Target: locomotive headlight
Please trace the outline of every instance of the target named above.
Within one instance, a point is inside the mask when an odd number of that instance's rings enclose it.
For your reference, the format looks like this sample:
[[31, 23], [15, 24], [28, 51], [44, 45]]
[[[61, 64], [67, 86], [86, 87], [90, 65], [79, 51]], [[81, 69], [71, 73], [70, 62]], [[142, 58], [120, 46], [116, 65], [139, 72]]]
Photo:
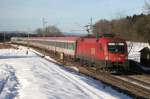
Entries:
[[109, 59], [108, 56], [105, 56], [105, 60], [108, 60]]
[[108, 45], [113, 46], [116, 44], [114, 43], [108, 43]]
[[124, 46], [124, 43], [118, 43], [118, 45], [123, 46]]

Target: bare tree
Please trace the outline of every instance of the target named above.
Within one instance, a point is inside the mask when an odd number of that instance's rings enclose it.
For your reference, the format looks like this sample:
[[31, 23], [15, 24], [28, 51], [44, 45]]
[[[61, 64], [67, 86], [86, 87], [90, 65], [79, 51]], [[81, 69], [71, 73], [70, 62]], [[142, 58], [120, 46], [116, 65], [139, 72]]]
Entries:
[[48, 26], [43, 29], [44, 28], [38, 28], [36, 31], [36, 33], [42, 35], [44, 33], [45, 36], [57, 36], [62, 34], [60, 30], [55, 26]]
[[147, 14], [150, 14], [150, 3], [146, 0], [145, 1], [144, 10], [145, 8], [144, 12]]
[[94, 33], [95, 36], [97, 33], [110, 33], [111, 31], [111, 23], [107, 20], [101, 20], [97, 22], [94, 26], [95, 26], [94, 30], [93, 34]]

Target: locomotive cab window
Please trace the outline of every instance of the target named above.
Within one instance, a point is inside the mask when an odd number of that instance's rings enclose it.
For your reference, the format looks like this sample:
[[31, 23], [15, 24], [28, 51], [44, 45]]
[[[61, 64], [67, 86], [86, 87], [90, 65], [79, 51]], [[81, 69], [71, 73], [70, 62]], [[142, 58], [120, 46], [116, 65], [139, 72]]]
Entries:
[[108, 43], [108, 51], [114, 53], [124, 53], [125, 51], [125, 44], [123, 43]]

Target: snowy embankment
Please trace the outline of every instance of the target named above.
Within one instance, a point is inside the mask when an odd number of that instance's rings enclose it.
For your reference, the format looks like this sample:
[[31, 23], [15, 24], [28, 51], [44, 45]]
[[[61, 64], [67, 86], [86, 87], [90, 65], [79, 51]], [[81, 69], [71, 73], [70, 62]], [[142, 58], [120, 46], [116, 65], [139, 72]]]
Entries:
[[[38, 56], [31, 50], [30, 49], [27, 55], [26, 53], [28, 49], [24, 47], [19, 47], [18, 51], [14, 49], [0, 50], [0, 81], [0, 99], [13, 99], [11, 98], [20, 99], [119, 99], [129, 99], [130, 97], [113, 89], [110, 87], [98, 81], [84, 75], [75, 72], [67, 71], [66, 69], [48, 61]], [[48, 58], [52, 60], [50, 57]]]
[[6, 64], [0, 64], [0, 99], [12, 99], [16, 96], [18, 92], [17, 93], [18, 82], [15, 74], [15, 70], [10, 66]]
[[146, 47], [150, 48], [150, 45], [148, 43], [134, 42], [128, 42], [130, 41], [127, 42], [128, 48], [129, 53], [128, 58], [135, 61], [140, 62], [140, 52], [139, 51], [143, 49], [145, 47]]

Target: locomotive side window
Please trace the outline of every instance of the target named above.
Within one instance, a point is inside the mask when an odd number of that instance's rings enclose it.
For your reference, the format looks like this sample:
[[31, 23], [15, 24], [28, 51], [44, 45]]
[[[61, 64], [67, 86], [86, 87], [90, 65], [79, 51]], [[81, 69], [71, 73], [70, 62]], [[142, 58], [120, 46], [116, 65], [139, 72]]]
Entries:
[[100, 51], [103, 51], [103, 48], [101, 43], [100, 46]]
[[123, 43], [108, 43], [108, 51], [114, 53], [118, 53], [116, 52], [123, 53], [125, 52], [125, 44]]

